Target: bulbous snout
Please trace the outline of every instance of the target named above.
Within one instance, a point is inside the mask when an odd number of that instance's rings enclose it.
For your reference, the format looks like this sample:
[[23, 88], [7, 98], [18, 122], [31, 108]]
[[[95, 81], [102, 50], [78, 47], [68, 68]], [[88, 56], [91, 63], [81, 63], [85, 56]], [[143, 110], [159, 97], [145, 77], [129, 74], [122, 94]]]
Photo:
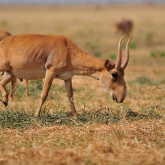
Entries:
[[118, 103], [122, 103], [124, 101], [125, 97], [123, 97], [117, 98], [113, 93], [112, 95], [112, 99], [116, 101]]

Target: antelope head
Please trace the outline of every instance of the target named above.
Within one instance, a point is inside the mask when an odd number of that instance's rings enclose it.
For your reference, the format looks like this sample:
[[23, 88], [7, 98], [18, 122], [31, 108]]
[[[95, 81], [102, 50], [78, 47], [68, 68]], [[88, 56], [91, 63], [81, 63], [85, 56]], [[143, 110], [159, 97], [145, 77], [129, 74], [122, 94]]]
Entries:
[[101, 81], [103, 85], [110, 94], [110, 95], [114, 101], [115, 100], [118, 103], [122, 103], [124, 100], [126, 96], [127, 91], [126, 88], [126, 84], [124, 78], [124, 71], [129, 61], [129, 44], [132, 38], [129, 39], [126, 46], [126, 52], [125, 59], [122, 65], [121, 64], [122, 59], [121, 42], [124, 37], [124, 35], [120, 40], [118, 46], [118, 51], [117, 60], [116, 64], [113, 63], [106, 59], [104, 65], [105, 68], [103, 72], [101, 77]]

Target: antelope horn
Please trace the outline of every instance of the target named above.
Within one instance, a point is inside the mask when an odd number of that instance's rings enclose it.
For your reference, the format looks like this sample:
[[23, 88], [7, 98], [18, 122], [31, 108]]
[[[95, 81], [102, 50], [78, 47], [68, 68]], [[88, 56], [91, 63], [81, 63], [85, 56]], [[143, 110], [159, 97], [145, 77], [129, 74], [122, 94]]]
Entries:
[[122, 36], [120, 40], [119, 39], [118, 50], [117, 61], [116, 62], [115, 69], [118, 69], [119, 70], [121, 65], [122, 55], [121, 45], [122, 39], [126, 36]]
[[131, 40], [133, 37], [131, 37], [128, 41], [126, 47], [126, 53], [124, 61], [122, 65], [121, 66], [123, 70], [125, 69], [129, 61], [129, 44]]

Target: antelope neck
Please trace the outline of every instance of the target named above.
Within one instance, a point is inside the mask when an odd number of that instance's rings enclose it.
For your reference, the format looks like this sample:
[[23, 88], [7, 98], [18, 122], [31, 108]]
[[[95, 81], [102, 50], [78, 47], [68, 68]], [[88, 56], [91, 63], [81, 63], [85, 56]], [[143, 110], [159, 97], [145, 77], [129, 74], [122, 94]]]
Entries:
[[79, 75], [88, 76], [92, 77], [96, 79], [100, 79], [100, 75], [101, 73], [105, 68], [104, 69], [104, 64], [105, 60], [100, 59], [93, 56], [82, 51], [81, 53], [77, 54], [77, 60], [78, 58], [75, 68], [74, 66], [75, 70], [75, 75]]

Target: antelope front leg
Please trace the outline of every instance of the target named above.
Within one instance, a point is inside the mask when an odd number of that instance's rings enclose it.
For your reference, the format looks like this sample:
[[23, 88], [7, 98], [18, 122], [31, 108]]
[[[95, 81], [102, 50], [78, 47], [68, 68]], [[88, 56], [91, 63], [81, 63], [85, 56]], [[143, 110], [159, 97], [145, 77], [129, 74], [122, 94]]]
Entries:
[[43, 89], [41, 95], [40, 103], [36, 112], [35, 116], [39, 116], [40, 114], [40, 113], [42, 106], [44, 103], [48, 95], [49, 90], [51, 86], [53, 80], [55, 76], [56, 75], [52, 72], [48, 70], [46, 73], [46, 77], [45, 77]]
[[70, 80], [65, 80], [65, 85], [67, 93], [69, 99], [72, 112], [74, 116], [77, 116], [76, 110], [75, 109], [73, 96], [72, 83], [72, 79], [68, 79]]

